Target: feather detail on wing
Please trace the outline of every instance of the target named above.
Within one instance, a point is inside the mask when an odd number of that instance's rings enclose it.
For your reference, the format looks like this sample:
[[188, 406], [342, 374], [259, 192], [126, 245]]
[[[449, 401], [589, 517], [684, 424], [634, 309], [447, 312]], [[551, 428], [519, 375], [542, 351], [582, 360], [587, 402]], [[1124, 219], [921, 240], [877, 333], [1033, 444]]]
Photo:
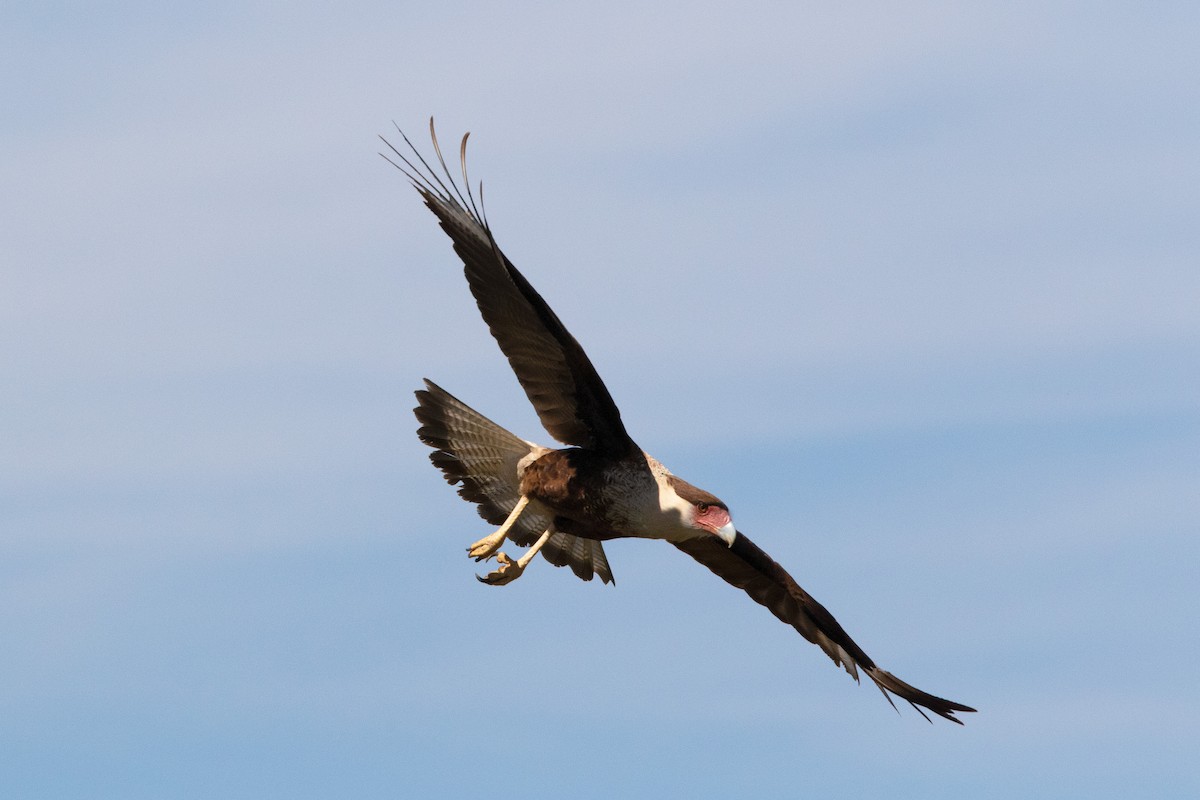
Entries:
[[953, 714], [957, 712], [973, 712], [973, 708], [923, 692], [879, 668], [853, 640], [830, 613], [814, 599], [776, 562], [749, 539], [739, 532], [731, 548], [715, 537], [702, 537], [674, 543], [676, 547], [688, 554], [732, 585], [743, 590], [754, 600], [767, 608], [780, 620], [790, 625], [809, 641], [817, 645], [838, 665], [843, 667], [856, 681], [861, 667], [891, 702], [889, 692], [907, 701], [923, 715], [922, 707], [951, 721], [962, 724]]
[[413, 155], [415, 162], [384, 140], [403, 165], [391, 162], [405, 173], [439, 221], [464, 264], [466, 277], [481, 313], [547, 431], [558, 441], [614, 456], [638, 451], [624, 428], [618, 409], [585, 352], [542, 298], [498, 248], [484, 216], [477, 207], [466, 174], [465, 152], [467, 137], [463, 137], [460, 153], [466, 196], [459, 189], [441, 156], [431, 119], [431, 134], [444, 181], [401, 132]]
[[[419, 405], [413, 410], [421, 424], [417, 434], [424, 443], [436, 449], [429, 456], [450, 484], [460, 484], [458, 492], [465, 500], [476, 504], [481, 517], [495, 525], [503, 523], [519, 498], [518, 462], [541, 448], [516, 436], [477, 412], [427, 379], [425, 389], [416, 392]], [[556, 566], [569, 566], [582, 580], [591, 580], [594, 573], [607, 583], [614, 582], [601, 542], [583, 539], [556, 531], [539, 552], [545, 559]], [[526, 510], [510, 532], [508, 537], [518, 545], [529, 546], [551, 525], [551, 519]]]

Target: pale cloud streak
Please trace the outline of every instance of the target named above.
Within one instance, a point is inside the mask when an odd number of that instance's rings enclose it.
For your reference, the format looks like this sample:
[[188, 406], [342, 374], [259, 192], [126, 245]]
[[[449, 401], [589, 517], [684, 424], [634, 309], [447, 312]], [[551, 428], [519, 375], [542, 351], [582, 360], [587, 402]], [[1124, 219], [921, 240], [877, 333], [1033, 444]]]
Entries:
[[[183, 12], [136, 4], [5, 10], [0, 30], [1, 86], [11, 108], [0, 125], [0, 365], [9, 379], [0, 397], [1, 638], [19, 655], [0, 668], [4, 769], [29, 796], [57, 780], [58, 796], [92, 796], [110, 784], [168, 798], [182, 785], [219, 796], [272, 786], [326, 796], [399, 784], [431, 797], [477, 790], [498, 767], [463, 770], [460, 753], [488, 741], [542, 742], [549, 763], [570, 763], [585, 746], [630, 769], [604, 787], [671, 787], [695, 796], [792, 789], [802, 772], [812, 793], [911, 786], [923, 796], [979, 795], [980, 775], [1004, 798], [1075, 786], [1088, 798], [1135, 784], [1162, 797], [1186, 783], [1188, 716], [1163, 710], [1198, 702], [1181, 665], [1194, 660], [1186, 568], [1195, 562], [1200, 271], [1196, 271], [1200, 106], [1192, 65], [1197, 13], [1188, 6], [1119, 9], [1069, 4], [919, 5], [627, 4], [484, 3], [212, 6]], [[613, 546], [619, 589], [599, 591], [547, 566], [501, 593], [483, 594], [460, 551], [481, 523], [431, 469], [413, 431], [411, 391], [426, 374], [525, 437], [547, 440], [473, 306], [446, 240], [406, 183], [375, 155], [394, 118], [423, 147], [431, 113], [449, 150], [464, 129], [499, 241], [589, 350], [640, 442], [733, 503], [753, 534], [899, 674], [982, 707], [963, 736], [891, 712], [742, 599], [652, 542]], [[1160, 768], [1161, 784], [1120, 762], [1088, 775], [1095, 753], [1133, 747]], [[598, 785], [558, 770], [521, 789], [584, 796]], [[464, 692], [486, 662], [502, 671], [497, 691]], [[721, 769], [695, 761], [722, 741]], [[532, 705], [489, 710], [511, 691]], [[814, 771], [801, 755], [819, 752], [832, 769]]]

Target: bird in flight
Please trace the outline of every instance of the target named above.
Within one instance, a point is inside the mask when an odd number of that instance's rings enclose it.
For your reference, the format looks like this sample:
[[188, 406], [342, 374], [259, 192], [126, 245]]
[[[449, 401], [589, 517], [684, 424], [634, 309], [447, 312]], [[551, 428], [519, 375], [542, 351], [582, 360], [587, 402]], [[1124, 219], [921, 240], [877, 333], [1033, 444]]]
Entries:
[[[919, 690], [877, 666], [824, 607], [810, 596], [781, 566], [735, 527], [728, 506], [715, 496], [679, 478], [635, 443], [623, 424], [619, 410], [583, 349], [539, 294], [498, 247], [482, 209], [482, 184], [478, 204], [466, 175], [466, 134], [459, 149], [463, 187], [459, 188], [442, 155], [431, 118], [429, 130], [440, 171], [429, 164], [401, 130], [408, 155], [384, 139], [394, 158], [383, 156], [407, 176], [452, 242], [480, 311], [547, 432], [566, 447], [550, 448], [521, 439], [477, 412], [429, 380], [416, 393], [420, 440], [433, 449], [431, 460], [464, 499], [477, 505], [481, 517], [499, 528], [466, 548], [477, 561], [496, 559], [498, 567], [479, 581], [501, 586], [519, 578], [537, 553], [555, 566], [569, 566], [580, 579], [614, 582], [602, 542], [627, 537], [665, 540], [749, 596], [818, 647], [858, 682], [861, 668], [895, 707], [891, 695], [904, 699], [928, 719], [922, 708], [961, 725], [955, 714], [975, 709]], [[506, 539], [529, 549], [515, 561], [500, 550]]]

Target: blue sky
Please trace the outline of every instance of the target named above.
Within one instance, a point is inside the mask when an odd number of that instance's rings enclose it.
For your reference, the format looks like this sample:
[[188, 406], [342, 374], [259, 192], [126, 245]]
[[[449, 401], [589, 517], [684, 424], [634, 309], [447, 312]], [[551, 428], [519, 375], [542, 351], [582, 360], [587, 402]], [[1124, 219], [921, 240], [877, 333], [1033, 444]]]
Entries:
[[[919, 4], [631, 3], [211, 4], [181, 11], [147, 3], [66, 3], [0, 11], [0, 366], [8, 378], [0, 402], [0, 782], [4, 795], [21, 798], [790, 796], [1191, 797], [1197, 795], [1196, 582], [1200, 543], [1200, 89], [1195, 81], [1200, 14], [1192, 4]], [[431, 114], [448, 142], [471, 129], [471, 165], [501, 244], [589, 351], [637, 440], [679, 474], [723, 497], [744, 529], [818, 597], [881, 665], [918, 686], [979, 707], [963, 728], [892, 711], [871, 686], [856, 686], [816, 649], [671, 547], [635, 540], [608, 546], [617, 587], [586, 584], [541, 562], [503, 590], [478, 585], [462, 549], [488, 530], [432, 469], [414, 433], [411, 392], [426, 375], [524, 437], [549, 442], [477, 314], [448, 243], [403, 178], [375, 155], [394, 120], [421, 142]]]

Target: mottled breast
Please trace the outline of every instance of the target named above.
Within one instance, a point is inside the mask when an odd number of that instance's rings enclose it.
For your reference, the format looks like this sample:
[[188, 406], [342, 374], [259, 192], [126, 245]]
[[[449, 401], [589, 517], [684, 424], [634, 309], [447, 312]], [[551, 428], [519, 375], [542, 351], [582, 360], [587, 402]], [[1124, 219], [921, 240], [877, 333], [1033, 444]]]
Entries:
[[614, 460], [583, 449], [568, 448], [548, 452], [528, 465], [521, 477], [520, 492], [548, 508], [564, 519], [555, 523], [562, 530], [591, 538], [608, 538], [639, 535], [638, 522], [644, 518], [648, 505], [657, 504], [658, 486], [644, 458]]

